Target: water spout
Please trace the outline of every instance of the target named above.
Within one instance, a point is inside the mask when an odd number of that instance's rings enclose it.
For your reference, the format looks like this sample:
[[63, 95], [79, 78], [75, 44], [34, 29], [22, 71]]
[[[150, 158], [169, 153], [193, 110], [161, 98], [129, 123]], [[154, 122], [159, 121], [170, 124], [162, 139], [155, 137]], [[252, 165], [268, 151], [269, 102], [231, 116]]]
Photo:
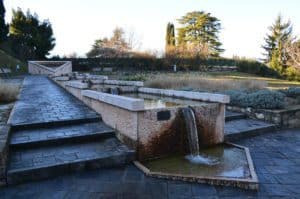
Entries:
[[119, 95], [119, 88], [117, 87], [113, 87], [110, 89], [111, 93], [111, 94], [115, 95]]
[[199, 155], [199, 144], [198, 133], [197, 129], [196, 120], [194, 112], [191, 107], [186, 107], [182, 109], [187, 131], [187, 135], [189, 144], [190, 153], [194, 156]]
[[182, 108], [182, 111], [184, 118], [186, 126], [188, 140], [190, 152], [190, 154], [185, 157], [188, 160], [192, 163], [195, 164], [216, 165], [220, 162], [217, 159], [209, 157], [200, 154], [199, 145], [198, 131], [197, 129], [196, 118], [193, 109], [190, 107], [184, 107], [186, 108]]

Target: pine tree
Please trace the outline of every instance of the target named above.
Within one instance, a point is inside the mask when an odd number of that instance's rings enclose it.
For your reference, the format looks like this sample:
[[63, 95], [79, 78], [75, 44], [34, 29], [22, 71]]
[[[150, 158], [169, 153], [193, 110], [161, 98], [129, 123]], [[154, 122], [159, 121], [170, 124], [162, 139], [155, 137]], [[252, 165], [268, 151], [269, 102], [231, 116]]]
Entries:
[[53, 32], [52, 27], [50, 22], [46, 20], [41, 22], [36, 14], [31, 14], [29, 10], [26, 14], [19, 8], [18, 10], [13, 10], [13, 15], [9, 30], [10, 38], [13, 43], [13, 50], [15, 55], [19, 58], [24, 60], [29, 59], [41, 59], [45, 58], [54, 47], [55, 45], [55, 39], [53, 36]]
[[175, 29], [174, 24], [170, 23], [167, 24], [166, 37], [166, 53], [170, 47], [174, 47], [175, 45]]
[[3, 0], [0, 0], [0, 42], [2, 42], [6, 40], [7, 39], [8, 31], [8, 26], [5, 22], [5, 9]]
[[283, 61], [282, 63], [284, 64], [284, 54], [282, 46], [291, 38], [292, 32], [292, 26], [290, 21], [284, 22], [282, 16], [278, 15], [276, 19], [274, 24], [271, 26], [269, 28], [270, 33], [266, 36], [265, 40], [265, 44], [261, 47], [267, 52], [263, 55], [265, 55], [265, 60], [264, 58], [265, 63], [267, 63], [271, 62], [274, 52], [275, 51], [280, 47], [282, 49], [279, 49], [280, 53], [275, 53], [282, 58], [279, 58]]
[[196, 11], [185, 14], [186, 15], [177, 20], [183, 26], [178, 29], [178, 44], [186, 44], [196, 46], [200, 49], [203, 48], [208, 51], [208, 55], [211, 56], [218, 57], [220, 53], [224, 51], [221, 47], [222, 43], [219, 40], [218, 34], [219, 34], [221, 27], [220, 20], [210, 14], [203, 11]]

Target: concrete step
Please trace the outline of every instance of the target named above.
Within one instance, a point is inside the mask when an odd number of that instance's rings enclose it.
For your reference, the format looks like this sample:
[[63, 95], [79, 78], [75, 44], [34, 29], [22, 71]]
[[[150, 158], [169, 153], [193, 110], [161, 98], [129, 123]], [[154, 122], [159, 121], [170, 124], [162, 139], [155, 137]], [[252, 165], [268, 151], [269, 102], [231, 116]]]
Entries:
[[226, 122], [225, 125], [225, 140], [229, 141], [233, 141], [241, 139], [255, 136], [268, 132], [272, 132], [276, 130], [276, 125], [257, 120], [249, 119], [237, 119], [239, 120], [234, 120]]
[[92, 114], [83, 117], [79, 117], [74, 119], [70, 119], [52, 120], [54, 121], [50, 120], [45, 122], [36, 122], [24, 123], [10, 124], [11, 126], [12, 131], [25, 130], [31, 129], [44, 128], [57, 127], [69, 125], [80, 124], [85, 123], [98, 122], [102, 121], [102, 119], [100, 115], [96, 114]]
[[22, 183], [27, 181], [38, 180], [87, 169], [95, 169], [107, 167], [120, 166], [128, 163], [134, 160], [135, 154], [133, 150], [131, 150], [121, 143], [115, 138], [107, 138], [100, 141], [80, 143], [66, 144], [58, 146], [48, 146], [35, 148], [31, 149], [21, 150], [16, 149], [11, 151], [7, 175], [7, 183], [10, 184]]
[[242, 119], [246, 118], [246, 115], [242, 113], [227, 111], [225, 113], [225, 120], [226, 122], [229, 121], [235, 120]]
[[65, 126], [58, 127], [44, 128], [40, 128], [29, 130], [19, 130], [11, 133], [10, 146], [12, 148], [32, 148], [38, 146], [60, 145], [60, 144], [81, 142], [85, 141], [89, 141], [102, 140], [100, 139], [114, 136], [114, 130], [109, 127], [102, 122], [98, 122], [96, 123], [91, 123], [77, 124]]

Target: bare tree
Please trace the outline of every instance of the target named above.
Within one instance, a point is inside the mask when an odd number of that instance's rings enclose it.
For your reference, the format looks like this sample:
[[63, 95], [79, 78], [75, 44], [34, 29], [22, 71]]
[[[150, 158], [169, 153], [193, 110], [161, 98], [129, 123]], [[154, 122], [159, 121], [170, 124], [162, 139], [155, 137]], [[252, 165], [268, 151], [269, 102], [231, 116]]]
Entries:
[[286, 51], [288, 64], [298, 69], [300, 69], [300, 40], [296, 41], [291, 39], [289, 42], [286, 42], [284, 47], [285, 51]]
[[140, 36], [138, 36], [136, 32], [132, 29], [126, 32], [126, 37], [127, 43], [130, 49], [136, 51], [137, 51], [141, 48], [142, 44]]

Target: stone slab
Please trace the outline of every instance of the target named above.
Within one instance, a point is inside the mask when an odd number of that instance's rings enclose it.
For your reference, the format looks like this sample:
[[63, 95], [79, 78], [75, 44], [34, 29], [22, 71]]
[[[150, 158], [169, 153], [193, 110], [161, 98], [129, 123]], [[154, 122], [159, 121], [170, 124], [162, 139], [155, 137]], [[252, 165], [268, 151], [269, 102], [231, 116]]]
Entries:
[[70, 77], [68, 76], [58, 76], [60, 77], [55, 77], [54, 80], [59, 81], [69, 81], [70, 79]]
[[125, 86], [135, 86], [140, 87], [144, 86], [144, 83], [141, 81], [130, 81], [114, 80], [106, 80], [105, 79], [104, 84], [116, 85]]
[[225, 114], [225, 121], [228, 121], [240, 119], [244, 119], [246, 116], [245, 114], [236, 112], [228, 111], [226, 111]]
[[225, 123], [225, 130], [224, 128], [225, 134], [225, 139], [231, 141], [250, 137], [259, 135], [263, 133], [270, 132], [274, 132], [276, 129], [276, 125], [257, 120], [249, 119], [238, 119], [240, 120], [236, 120], [230, 121]]
[[20, 126], [25, 125], [47, 123], [53, 123], [63, 121], [79, 120], [83, 120], [87, 118], [99, 118], [99, 115], [84, 104], [73, 96], [65, 91], [45, 76], [27, 76], [24, 80], [23, 86], [20, 91], [19, 98], [15, 105], [8, 122], [10, 125], [15, 126], [19, 125]]
[[87, 83], [83, 83], [78, 81], [69, 81], [71, 82], [66, 82], [65, 85], [70, 87], [82, 89], [87, 89], [88, 88], [88, 84]]
[[138, 99], [122, 96], [104, 93], [90, 90], [83, 90], [81, 93], [82, 96], [88, 97], [103, 102], [132, 111], [140, 111], [145, 109], [144, 106], [144, 100], [140, 99]]
[[213, 102], [222, 103], [224, 104], [229, 103], [230, 99], [229, 96], [220, 94], [216, 94], [200, 92], [180, 91], [174, 90], [158, 89], [152, 88], [147, 88], [143, 87], [138, 89], [138, 91], [142, 93], [146, 93], [150, 94], [166, 96], [173, 97], [183, 98], [187, 99], [204, 101], [209, 102]]
[[55, 143], [56, 144], [86, 140], [100, 139], [109, 136], [114, 136], [114, 130], [110, 128], [102, 122], [98, 122], [96, 123], [87, 123], [64, 126], [59, 127], [45, 128], [41, 128], [25, 130], [21, 130], [13, 132], [11, 136], [10, 142], [10, 146], [15, 147], [31, 147], [39, 145], [47, 145]]
[[92, 142], [82, 143], [66, 144], [58, 146], [44, 147], [22, 150], [16, 150], [12, 151], [7, 175], [8, 183], [11, 184], [32, 180], [42, 179], [64, 174], [73, 171], [79, 171], [88, 168], [93, 169], [106, 167], [123, 165], [128, 163], [134, 159], [134, 152], [123, 145], [115, 138], [108, 138], [104, 140]]

